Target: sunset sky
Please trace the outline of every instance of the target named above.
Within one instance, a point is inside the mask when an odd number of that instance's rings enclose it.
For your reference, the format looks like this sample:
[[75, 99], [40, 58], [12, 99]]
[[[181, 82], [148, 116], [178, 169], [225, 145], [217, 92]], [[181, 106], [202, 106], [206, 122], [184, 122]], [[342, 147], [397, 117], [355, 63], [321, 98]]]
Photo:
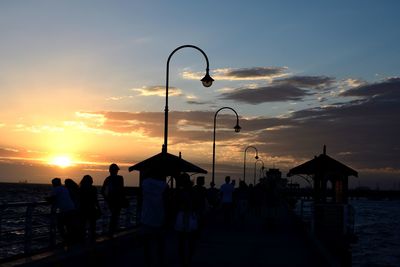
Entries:
[[[400, 188], [400, 30], [400, 1], [58, 1], [18, 1], [6, 0], [0, 2], [0, 182], [27, 180], [31, 182], [46, 183], [56, 176], [78, 180], [85, 174], [91, 174], [99, 185], [107, 174], [108, 165], [113, 162], [120, 164], [127, 185], [137, 185], [137, 173], [127, 173], [128, 167], [161, 151], [163, 140], [166, 62], [170, 53], [180, 45], [193, 44], [204, 50], [210, 60], [210, 74], [215, 80], [213, 86], [205, 89], [198, 80], [204, 75], [205, 61], [200, 52], [190, 48], [181, 49], [172, 57], [170, 67], [169, 120], [169, 152], [176, 155], [181, 151], [184, 158], [211, 172], [214, 112], [225, 105], [234, 108], [240, 116], [241, 133], [234, 133], [235, 115], [228, 110], [219, 113], [217, 124], [216, 170], [218, 184], [228, 174], [239, 180], [243, 175], [243, 150], [250, 145], [257, 147], [266, 168], [278, 167], [286, 174], [289, 169], [321, 153], [325, 143], [328, 155], [359, 171], [359, 178], [350, 178], [351, 186], [367, 185], [374, 188]], [[254, 166], [254, 151], [248, 150], [248, 176], [252, 178]]]

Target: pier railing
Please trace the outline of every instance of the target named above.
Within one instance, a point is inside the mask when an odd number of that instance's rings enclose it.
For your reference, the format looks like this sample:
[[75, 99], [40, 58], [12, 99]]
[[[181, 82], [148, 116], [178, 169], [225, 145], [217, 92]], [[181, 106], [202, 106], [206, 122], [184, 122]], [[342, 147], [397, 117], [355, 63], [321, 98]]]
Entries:
[[[7, 203], [0, 204], [0, 262], [4, 259], [22, 254], [28, 255], [35, 252], [57, 246], [61, 241], [60, 235], [57, 231], [56, 222], [56, 215], [55, 211], [48, 202], [41, 201], [39, 202], [29, 202]], [[137, 212], [136, 197], [132, 196], [128, 197], [129, 206], [121, 211], [120, 222], [119, 224], [121, 229], [129, 229], [137, 226], [137, 220], [136, 216]], [[101, 218], [97, 220], [96, 231], [99, 236], [107, 233], [110, 213], [104, 200], [100, 197], [99, 201], [102, 212]]]
[[342, 234], [354, 235], [355, 211], [352, 205], [348, 204], [336, 204], [332, 203], [322, 204], [314, 204], [313, 200], [307, 199], [299, 199], [295, 212], [307, 226], [312, 233], [315, 229], [315, 210], [318, 209], [319, 210], [324, 209], [324, 220], [326, 220], [325, 225], [334, 221], [337, 221], [337, 226], [342, 227]]

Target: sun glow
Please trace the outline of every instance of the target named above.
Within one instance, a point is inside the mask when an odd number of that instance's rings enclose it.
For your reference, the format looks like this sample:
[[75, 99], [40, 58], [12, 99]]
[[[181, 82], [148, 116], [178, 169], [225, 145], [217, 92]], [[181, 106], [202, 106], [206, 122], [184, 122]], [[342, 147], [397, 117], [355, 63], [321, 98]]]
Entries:
[[66, 168], [72, 166], [72, 161], [70, 157], [68, 156], [56, 156], [52, 158], [49, 163], [52, 165], [55, 165], [62, 168]]

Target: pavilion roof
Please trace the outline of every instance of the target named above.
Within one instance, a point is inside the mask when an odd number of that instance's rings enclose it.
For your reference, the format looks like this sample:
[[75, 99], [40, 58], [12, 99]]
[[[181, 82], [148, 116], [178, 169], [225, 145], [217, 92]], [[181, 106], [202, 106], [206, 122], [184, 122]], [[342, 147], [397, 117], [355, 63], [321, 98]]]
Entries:
[[310, 175], [321, 173], [332, 173], [349, 176], [353, 176], [358, 177], [358, 172], [349, 167], [342, 163], [326, 155], [326, 148], [324, 145], [324, 153], [317, 156], [313, 159], [306, 162], [291, 169], [287, 175], [289, 177], [293, 175], [301, 174]]
[[181, 172], [196, 173], [202, 173], [206, 175], [207, 171], [183, 159], [179, 156], [176, 156], [166, 152], [162, 152], [155, 155], [128, 168], [130, 172], [134, 170], [140, 171], [144, 171], [149, 170], [156, 168], [160, 168], [164, 170], [166, 175], [173, 175]]

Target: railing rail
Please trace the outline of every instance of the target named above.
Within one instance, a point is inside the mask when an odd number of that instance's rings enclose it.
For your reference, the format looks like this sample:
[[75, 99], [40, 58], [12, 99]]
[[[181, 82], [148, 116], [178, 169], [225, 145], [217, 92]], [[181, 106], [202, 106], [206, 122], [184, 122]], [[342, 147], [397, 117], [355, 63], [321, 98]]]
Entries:
[[[48, 202], [42, 201], [37, 202], [24, 202], [6, 203], [0, 204], [0, 260], [21, 254], [30, 254], [34, 252], [48, 248], [53, 248], [62, 241], [57, 231], [56, 222], [56, 215], [55, 211]], [[133, 228], [137, 225], [136, 210], [136, 196], [127, 197], [130, 205], [127, 208], [122, 210], [120, 220], [120, 228], [125, 229]], [[97, 221], [96, 232], [100, 235], [105, 234], [108, 229], [108, 224], [110, 217], [110, 213], [104, 199], [99, 198], [100, 206], [102, 210], [102, 217]]]

